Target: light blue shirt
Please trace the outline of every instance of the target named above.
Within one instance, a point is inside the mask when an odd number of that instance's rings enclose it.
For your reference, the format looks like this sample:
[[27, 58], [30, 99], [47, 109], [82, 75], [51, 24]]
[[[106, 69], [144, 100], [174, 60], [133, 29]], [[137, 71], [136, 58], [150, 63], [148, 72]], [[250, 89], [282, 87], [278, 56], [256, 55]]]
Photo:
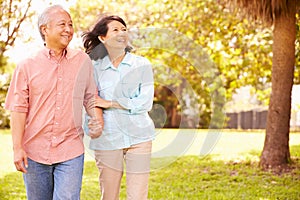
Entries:
[[108, 108], [110, 109], [103, 109], [104, 126], [102, 134], [99, 138], [92, 139], [90, 143], [90, 148], [94, 150], [112, 150], [126, 148], [139, 143], [153, 140], [155, 135], [155, 129], [154, 124], [148, 113], [152, 108], [154, 93], [154, 84], [152, 67], [150, 62], [146, 58], [129, 53], [126, 53], [124, 58], [117, 68], [113, 66], [108, 56], [93, 62], [95, 77], [98, 89], [98, 95], [105, 100], [112, 100], [118, 102], [124, 109]]

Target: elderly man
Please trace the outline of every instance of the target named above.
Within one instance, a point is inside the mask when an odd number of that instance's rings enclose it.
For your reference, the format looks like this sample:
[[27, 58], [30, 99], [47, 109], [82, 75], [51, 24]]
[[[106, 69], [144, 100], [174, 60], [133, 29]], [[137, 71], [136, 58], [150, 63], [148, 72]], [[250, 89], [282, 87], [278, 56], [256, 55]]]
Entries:
[[71, 18], [68, 12], [58, 5], [54, 5], [45, 9], [38, 19], [39, 30], [45, 45], [33, 55], [18, 64], [13, 76], [6, 100], [5, 107], [11, 111], [11, 127], [13, 142], [15, 168], [23, 174], [28, 199], [41, 199], [45, 200], [58, 199], [80, 199], [80, 194], [84, 160], [84, 151], [82, 121], [81, 117], [83, 105], [92, 119], [92, 124], [98, 129], [92, 129], [89, 135], [93, 138], [101, 136], [103, 123], [101, 110], [93, 106], [94, 99], [97, 94], [97, 90], [93, 76], [93, 67], [90, 59], [84, 52], [67, 48], [72, 39], [74, 31]]

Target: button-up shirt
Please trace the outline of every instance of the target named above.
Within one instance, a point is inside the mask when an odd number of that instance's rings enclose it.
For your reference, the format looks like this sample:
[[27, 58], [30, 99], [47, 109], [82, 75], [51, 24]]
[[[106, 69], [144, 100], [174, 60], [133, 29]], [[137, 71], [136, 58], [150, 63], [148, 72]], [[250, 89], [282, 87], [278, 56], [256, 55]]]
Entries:
[[69, 49], [66, 49], [62, 58], [58, 62], [52, 55], [50, 49], [44, 47], [33, 55], [18, 64], [13, 76], [6, 99], [5, 106], [9, 111], [27, 113], [25, 130], [22, 143], [28, 157], [37, 162], [47, 164], [51, 164], [65, 161], [76, 157], [80, 155], [84, 152], [84, 146], [82, 140], [83, 133], [82, 124], [82, 110], [83, 106], [90, 105], [91, 101], [97, 94], [97, 90], [93, 75], [93, 66], [91, 61], [87, 55], [81, 51]]
[[150, 62], [146, 58], [127, 53], [122, 61], [117, 68], [113, 66], [108, 56], [93, 62], [94, 66], [94, 75], [98, 89], [98, 94], [101, 98], [118, 102], [124, 109], [109, 108], [103, 110], [104, 127], [102, 134], [99, 138], [92, 139], [90, 143], [90, 148], [96, 150], [110, 150], [126, 148], [131, 146], [131, 145], [153, 140], [155, 135], [155, 130], [153, 122], [148, 113], [152, 108], [154, 93], [154, 85], [152, 67]]

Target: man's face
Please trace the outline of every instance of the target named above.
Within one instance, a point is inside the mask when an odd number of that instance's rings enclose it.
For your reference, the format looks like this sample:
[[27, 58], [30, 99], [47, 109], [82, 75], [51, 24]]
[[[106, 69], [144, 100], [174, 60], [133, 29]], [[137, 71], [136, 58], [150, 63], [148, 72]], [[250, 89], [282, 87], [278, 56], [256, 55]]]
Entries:
[[59, 49], [63, 49], [67, 47], [69, 43], [72, 39], [74, 31], [72, 21], [69, 14], [65, 11], [61, 9], [59, 9], [51, 12], [50, 17], [50, 22], [42, 28], [45, 39], [46, 45], [48, 48]]

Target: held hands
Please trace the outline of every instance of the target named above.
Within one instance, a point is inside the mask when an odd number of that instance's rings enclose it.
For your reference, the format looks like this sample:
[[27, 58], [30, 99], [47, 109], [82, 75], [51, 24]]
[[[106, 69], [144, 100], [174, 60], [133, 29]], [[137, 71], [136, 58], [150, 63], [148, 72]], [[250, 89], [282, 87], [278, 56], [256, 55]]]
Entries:
[[93, 139], [100, 137], [102, 133], [103, 128], [103, 124], [99, 119], [95, 118], [91, 118], [88, 122], [89, 134], [89, 136]]

